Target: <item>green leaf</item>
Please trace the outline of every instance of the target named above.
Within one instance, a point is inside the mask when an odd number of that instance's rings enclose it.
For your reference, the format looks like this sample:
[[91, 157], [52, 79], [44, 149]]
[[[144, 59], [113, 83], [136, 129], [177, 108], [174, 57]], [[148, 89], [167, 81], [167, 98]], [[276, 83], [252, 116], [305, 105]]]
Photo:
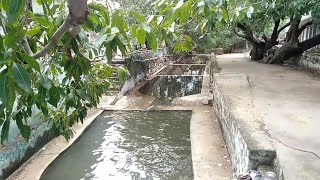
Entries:
[[29, 93], [31, 93], [32, 89], [31, 88], [31, 81], [29, 73], [27, 71], [24, 67], [19, 64], [14, 63], [12, 67], [13, 76], [18, 86], [24, 90], [25, 91]]
[[99, 39], [98, 37], [97, 40], [94, 44], [96, 47], [100, 48], [104, 42], [105, 42], [108, 37], [108, 34], [106, 34], [102, 35]]
[[117, 37], [116, 36], [115, 41], [123, 56], [124, 55], [126, 54], [126, 48], [119, 38]]
[[20, 27], [21, 28], [17, 27], [19, 28], [11, 29], [13, 30], [9, 31], [5, 38], [5, 45], [10, 48], [11, 47], [13, 47], [16, 43], [20, 42], [25, 35], [26, 35], [27, 31], [24, 29]]
[[46, 74], [41, 74], [40, 77], [40, 82], [43, 87], [48, 90], [51, 88], [51, 82], [49, 78], [48, 78]]
[[155, 35], [153, 34], [155, 33], [150, 32], [152, 33], [147, 33], [146, 38], [147, 36], [147, 41], [150, 46], [153, 50], [156, 50], [157, 48], [157, 39]]
[[43, 17], [39, 17], [35, 16], [31, 17], [31, 16], [29, 17], [40, 25], [44, 27], [46, 27], [50, 29], [53, 29], [54, 27], [53, 23], [52, 23], [45, 18]]
[[133, 38], [136, 37], [137, 33], [137, 29], [135, 23], [133, 26], [132, 24], [131, 34]]
[[131, 13], [134, 17], [135, 18], [140, 22], [147, 22], [146, 18], [139, 14], [133, 11], [131, 11]]
[[21, 113], [18, 113], [16, 116], [16, 123], [21, 133], [22, 137], [26, 139], [28, 141], [30, 137], [31, 133], [31, 130], [29, 126], [23, 124], [22, 119], [23, 121], [23, 117]]
[[144, 23], [141, 23], [141, 26], [146, 32], [150, 33], [151, 31], [151, 30], [150, 26], [146, 23], [142, 22]]
[[39, 27], [35, 27], [31, 29], [27, 32], [27, 35], [30, 37], [32, 37], [39, 33], [41, 30], [42, 29], [38, 26]]
[[1, 3], [2, 7], [6, 13], [7, 15], [9, 12], [9, 1], [11, 0], [2, 0]]
[[119, 38], [123, 45], [125, 45], [125, 46], [129, 44], [128, 41], [124, 35], [120, 34], [117, 36]]
[[56, 26], [60, 26], [64, 19], [64, 16], [65, 12], [63, 11], [61, 11], [57, 17], [54, 24]]
[[32, 57], [26, 54], [22, 53], [20, 54], [24, 61], [28, 63], [29, 66], [39, 72], [40, 72], [40, 67], [37, 61]]
[[72, 38], [71, 43], [72, 48], [75, 54], [79, 55], [80, 53], [78, 43], [76, 39], [74, 38]]
[[4, 123], [2, 127], [1, 134], [1, 144], [3, 144], [5, 140], [9, 139], [8, 138], [10, 123], [10, 119], [7, 119]]
[[163, 20], [163, 16], [158, 16], [157, 19], [157, 25], [160, 25], [161, 24]]
[[7, 74], [0, 74], [0, 99], [5, 106], [8, 107], [9, 105], [9, 90], [8, 86], [9, 82], [9, 79]]
[[111, 34], [115, 34], [120, 32], [118, 28], [116, 27], [112, 27], [111, 30]]
[[107, 51], [105, 51], [108, 62], [111, 62], [112, 60], [112, 48], [109, 43], [106, 43], [105, 46], [105, 50]]
[[26, 3], [26, 0], [10, 0], [9, 3], [9, 9], [8, 20], [8, 24], [11, 25], [15, 23], [21, 14], [23, 10]]
[[141, 44], [145, 44], [146, 31], [141, 28], [139, 28], [138, 33], [138, 43]]
[[91, 14], [87, 17], [89, 18], [87, 19], [91, 21], [93, 25], [97, 26], [99, 23], [99, 18], [95, 15]]
[[229, 20], [229, 18], [227, 10], [224, 8], [222, 8], [222, 14], [225, 21]]

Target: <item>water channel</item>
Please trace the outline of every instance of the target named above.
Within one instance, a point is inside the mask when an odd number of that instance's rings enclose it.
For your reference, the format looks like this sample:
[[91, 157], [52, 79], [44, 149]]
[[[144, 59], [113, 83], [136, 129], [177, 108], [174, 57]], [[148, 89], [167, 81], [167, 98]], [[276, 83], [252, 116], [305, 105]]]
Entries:
[[193, 179], [193, 175], [190, 142], [190, 120], [192, 113], [189, 111], [131, 111], [124, 112], [118, 111], [113, 112], [106, 111], [97, 118], [86, 132], [82, 135], [78, 141], [74, 144], [59, 158], [54, 161], [48, 168], [43, 175], [41, 179], [46, 180], [51, 180], [64, 179], [68, 180], [91, 179], [103, 179], [110, 180], [117, 179], [121, 180], [132, 179], [157, 179], [180, 180], [189, 180]]

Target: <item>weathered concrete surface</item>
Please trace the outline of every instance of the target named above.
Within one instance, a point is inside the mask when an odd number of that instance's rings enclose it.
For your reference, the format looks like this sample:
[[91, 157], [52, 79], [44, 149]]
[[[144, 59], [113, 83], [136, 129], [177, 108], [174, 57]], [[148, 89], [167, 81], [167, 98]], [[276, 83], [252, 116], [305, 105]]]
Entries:
[[312, 154], [292, 149], [287, 146], [313, 152], [320, 155], [320, 133], [319, 135], [320, 123], [319, 119], [320, 113], [320, 79], [310, 74], [303, 72], [291, 70], [290, 68], [279, 66], [262, 64], [250, 61], [240, 54], [234, 55], [225, 55], [217, 57], [219, 66], [223, 73], [246, 73], [250, 84], [255, 106], [258, 112], [262, 115], [268, 131], [273, 139], [277, 154], [277, 158], [283, 171], [284, 178], [291, 180], [316, 180], [320, 179], [320, 159]]
[[229, 180], [231, 177], [231, 171], [230, 162], [227, 157], [227, 153], [220, 130], [218, 122], [215, 114], [211, 106], [198, 106], [193, 109], [193, 114], [191, 120], [190, 130], [191, 134], [190, 136], [191, 140], [192, 154], [194, 177], [195, 180], [210, 180], [214, 179], [221, 180]]
[[228, 151], [233, 165], [234, 172], [236, 175], [252, 169], [256, 169], [262, 165], [267, 165], [271, 166], [276, 155], [272, 142], [267, 132], [264, 128], [263, 120], [260, 115], [256, 111], [249, 85], [245, 74], [219, 73], [221, 74], [215, 74], [213, 80], [213, 93], [216, 110], [218, 114], [224, 138], [228, 147]]

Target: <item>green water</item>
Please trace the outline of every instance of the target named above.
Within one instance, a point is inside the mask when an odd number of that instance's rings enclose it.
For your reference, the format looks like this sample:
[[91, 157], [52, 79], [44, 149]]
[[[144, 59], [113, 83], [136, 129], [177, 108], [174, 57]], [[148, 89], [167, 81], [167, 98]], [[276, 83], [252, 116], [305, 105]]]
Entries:
[[65, 153], [51, 165], [43, 175], [41, 179], [46, 180], [78, 180], [82, 179], [123, 180], [154, 179], [169, 180], [188, 180], [193, 179], [190, 138], [190, 121], [192, 113], [189, 111], [153, 111], [139, 112], [134, 111], [130, 112], [105, 112], [97, 118], [87, 132]]

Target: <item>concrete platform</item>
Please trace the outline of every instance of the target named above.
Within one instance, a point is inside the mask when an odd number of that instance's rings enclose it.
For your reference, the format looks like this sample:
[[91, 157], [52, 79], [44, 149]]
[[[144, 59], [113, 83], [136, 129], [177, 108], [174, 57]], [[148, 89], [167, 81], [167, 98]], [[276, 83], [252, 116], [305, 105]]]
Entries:
[[269, 134], [276, 150], [277, 156], [277, 162], [284, 176], [279, 179], [300, 180], [316, 180], [320, 179], [320, 136], [319, 132], [320, 126], [320, 122], [319, 118], [320, 114], [320, 78], [305, 72], [293, 70], [287, 67], [257, 63], [249, 60], [242, 54], [232, 54], [228, 55], [217, 56], [218, 64], [223, 74], [232, 74], [236, 77], [247, 76], [248, 85], [249, 85], [253, 101], [254, 107], [264, 120], [265, 128]]
[[192, 156], [194, 176], [194, 180], [210, 180], [214, 179], [221, 180], [229, 180], [231, 177], [231, 173], [230, 160], [228, 160], [227, 151], [224, 143], [216, 116], [211, 106], [198, 106], [193, 109], [193, 114], [191, 120], [191, 125], [190, 125]]

